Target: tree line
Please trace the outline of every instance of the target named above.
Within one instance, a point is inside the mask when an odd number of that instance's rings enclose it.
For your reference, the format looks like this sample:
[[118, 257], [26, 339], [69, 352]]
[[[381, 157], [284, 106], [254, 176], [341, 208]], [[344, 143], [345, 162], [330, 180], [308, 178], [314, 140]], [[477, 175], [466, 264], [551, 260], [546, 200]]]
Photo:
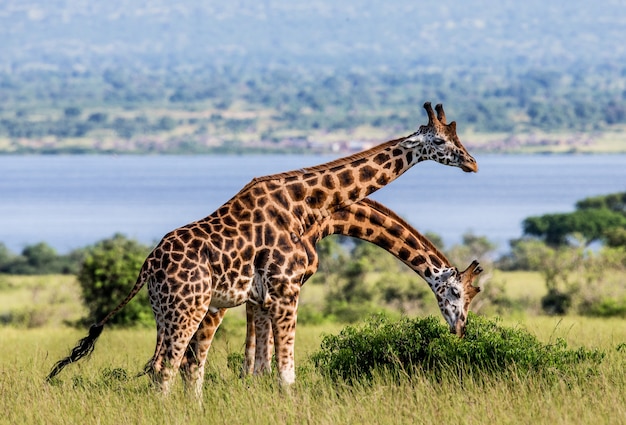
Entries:
[[[626, 237], [626, 192], [588, 198], [578, 201], [574, 212], [530, 217], [524, 220], [524, 236], [511, 242], [511, 251], [497, 259], [493, 258], [496, 246], [484, 237], [469, 234], [463, 235], [463, 243], [445, 248], [438, 235], [428, 234], [429, 238], [446, 253], [453, 265], [461, 266], [477, 259], [488, 269], [539, 271], [543, 277], [548, 292], [542, 299], [542, 309], [549, 314], [564, 314], [571, 311], [596, 316], [626, 316]], [[323, 310], [301, 305], [299, 316], [300, 321], [319, 322], [332, 318], [344, 322], [354, 322], [383, 307], [393, 311], [408, 313], [426, 309], [432, 304], [428, 288], [402, 263], [389, 255], [382, 255], [379, 247], [357, 239], [334, 236], [323, 239], [317, 246], [321, 266], [311, 280], [310, 285], [323, 283], [327, 288]], [[116, 306], [136, 280], [138, 271], [151, 248], [118, 234], [92, 245], [63, 255], [57, 255], [54, 249], [43, 243], [28, 246], [17, 256], [0, 243], [0, 273], [21, 274], [43, 274], [58, 273], [75, 274], [82, 287], [84, 301], [90, 312], [89, 318], [99, 317]], [[519, 308], [504, 293], [503, 282], [491, 281], [486, 286], [475, 308], [501, 313]], [[120, 325], [152, 320], [145, 293], [143, 302], [137, 302], [114, 317], [114, 321]], [[594, 241], [602, 244], [598, 249], [588, 249]]]
[[[379, 128], [412, 128], [415, 124], [415, 114], [425, 100], [445, 103], [449, 114], [465, 128], [480, 132], [595, 131], [626, 123], [626, 67], [579, 65], [564, 70], [529, 69], [513, 70], [436, 70], [422, 69], [401, 73], [390, 71], [268, 69], [251, 72], [242, 67], [227, 66], [187, 70], [151, 71], [117, 68], [86, 72], [36, 71], [0, 72], [0, 137], [19, 139], [103, 137], [109, 135], [126, 140], [145, 135], [166, 134], [178, 128], [192, 129], [188, 137], [211, 134], [232, 138], [241, 132], [251, 132], [266, 140], [280, 138], [286, 132], [304, 137], [316, 131], [352, 130], [363, 125]], [[228, 111], [247, 111], [252, 113], [241, 117]], [[193, 114], [210, 109], [211, 114]]]

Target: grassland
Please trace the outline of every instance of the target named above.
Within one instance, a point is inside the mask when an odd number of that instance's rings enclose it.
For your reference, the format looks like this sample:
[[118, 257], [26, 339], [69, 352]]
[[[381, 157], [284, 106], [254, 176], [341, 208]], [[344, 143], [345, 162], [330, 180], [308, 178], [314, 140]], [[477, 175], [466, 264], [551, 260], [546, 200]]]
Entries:
[[[351, 386], [330, 382], [318, 375], [308, 360], [308, 355], [318, 349], [323, 333], [337, 333], [342, 325], [299, 326], [296, 345], [298, 373], [297, 383], [288, 391], [279, 389], [275, 377], [241, 380], [227, 365], [228, 354], [242, 352], [245, 330], [239, 314], [229, 316], [213, 346], [208, 365], [203, 403], [201, 407], [185, 393], [178, 382], [171, 397], [164, 398], [153, 392], [147, 377], [134, 378], [152, 353], [155, 335], [153, 329], [106, 329], [90, 359], [71, 366], [60, 375], [60, 381], [54, 385], [45, 384], [44, 378], [54, 361], [63, 356], [75, 341], [84, 335], [84, 330], [61, 326], [55, 321], [42, 327], [0, 327], [0, 378], [0, 424], [127, 424], [150, 423], [186, 424], [307, 423], [317, 424], [362, 423], [398, 424], [409, 423], [505, 424], [509, 423], [592, 424], [626, 424], [626, 321], [592, 319], [573, 316], [558, 318], [532, 315], [502, 318], [506, 325], [524, 327], [546, 343], [563, 337], [572, 347], [596, 347], [606, 352], [606, 357], [596, 370], [580, 369], [571, 377], [555, 381], [547, 381], [536, 376], [515, 378], [511, 375], [466, 377], [461, 381], [453, 373], [435, 378], [422, 374], [399, 380], [381, 374], [372, 384]], [[9, 311], [8, 299], [23, 311], [26, 307], [19, 292], [31, 293], [37, 279], [5, 277], [0, 295], [3, 316]], [[528, 297], [532, 288], [540, 288], [537, 275], [518, 275], [500, 277], [515, 286], [515, 292]], [[59, 287], [72, 287], [72, 277], [48, 277], [53, 292], [59, 292]], [[528, 281], [527, 293], [520, 288], [523, 281]], [[51, 294], [41, 291], [38, 296], [45, 298]]]

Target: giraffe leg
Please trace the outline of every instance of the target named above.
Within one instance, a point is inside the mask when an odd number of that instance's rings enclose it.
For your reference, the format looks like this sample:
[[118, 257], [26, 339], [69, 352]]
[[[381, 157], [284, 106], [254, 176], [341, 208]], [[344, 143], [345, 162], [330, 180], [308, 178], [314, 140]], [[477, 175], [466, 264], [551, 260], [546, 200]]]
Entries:
[[299, 283], [290, 286], [290, 296], [285, 296], [277, 298], [270, 306], [269, 311], [272, 322], [272, 328], [278, 365], [279, 375], [281, 384], [288, 385], [295, 383], [295, 360], [294, 351], [297, 315], [298, 296], [300, 287]]
[[[246, 308], [247, 324], [246, 347], [246, 353], [244, 370], [244, 374], [249, 374], [259, 375], [267, 372], [271, 372], [271, 365], [272, 355], [274, 351], [274, 336], [271, 316], [268, 310], [256, 304], [247, 303]], [[301, 280], [300, 287], [316, 272], [319, 265], [319, 258], [315, 249], [315, 244], [308, 240], [303, 240], [302, 245], [306, 252], [308, 259], [308, 265], [302, 273], [302, 277], [295, 280]]]
[[[271, 372], [271, 362], [274, 345], [271, 316], [267, 310], [257, 305], [252, 306], [253, 316], [253, 324], [255, 339], [254, 361], [253, 374], [258, 375]], [[252, 368], [251, 361], [250, 363], [247, 358], [248, 370], [250, 372]], [[252, 353], [247, 352], [248, 355], [252, 355]]]
[[155, 320], [157, 327], [157, 333], [156, 338], [155, 349], [154, 353], [152, 357], [147, 363], [144, 368], [144, 372], [141, 374], [149, 374], [150, 376], [154, 376], [155, 360], [161, 351], [163, 340], [162, 328], [161, 323], [163, 323], [163, 319], [161, 314], [159, 301], [151, 296], [150, 300]]
[[[149, 286], [150, 296], [157, 321], [157, 345], [152, 362], [151, 373], [152, 379], [159, 387], [162, 393], [166, 394], [170, 391], [173, 380], [180, 366], [188, 345], [208, 311], [211, 296], [210, 291], [206, 293], [198, 292], [193, 289], [199, 286], [194, 283], [169, 282], [166, 280], [162, 283], [157, 283]], [[179, 289], [176, 293], [168, 290], [173, 287]], [[184, 290], [179, 290], [186, 285], [190, 286]], [[199, 287], [211, 287], [206, 284]]]
[[247, 301], [246, 306], [246, 330], [245, 353], [245, 359], [242, 371], [242, 377], [251, 375], [254, 371], [254, 363], [256, 347], [256, 332], [254, 320], [255, 316], [254, 305]]
[[154, 384], [158, 381], [157, 375], [159, 375], [162, 363], [160, 359], [164, 357], [163, 345], [165, 326], [164, 327], [165, 322], [163, 317], [163, 313], [161, 309], [161, 300], [156, 291], [152, 288], [153, 284], [149, 281], [148, 288], [150, 301], [155, 319], [157, 331], [155, 349], [154, 353], [151, 359], [149, 360], [144, 369], [144, 373], [148, 373]]
[[200, 401], [202, 396], [202, 389], [204, 378], [204, 369], [208, 352], [211, 346], [213, 338], [226, 312], [226, 309], [220, 309], [215, 311], [209, 311], [201, 323], [198, 329], [192, 338], [186, 350], [180, 366], [181, 374], [186, 390], [193, 389], [195, 395]]

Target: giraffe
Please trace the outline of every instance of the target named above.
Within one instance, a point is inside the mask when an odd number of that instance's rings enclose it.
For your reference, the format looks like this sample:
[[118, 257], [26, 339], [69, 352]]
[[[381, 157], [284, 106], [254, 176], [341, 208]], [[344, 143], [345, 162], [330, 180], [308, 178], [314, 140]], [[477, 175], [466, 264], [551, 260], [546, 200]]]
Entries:
[[[255, 178], [211, 215], [176, 229], [165, 235], [145, 260], [135, 284], [125, 299], [102, 319], [90, 327], [88, 335], [79, 341], [68, 356], [57, 361], [48, 376], [49, 380], [56, 376], [64, 367], [91, 353], [107, 321], [130, 301], [146, 283], [157, 326], [157, 339], [154, 356], [147, 367], [153, 380], [163, 393], [168, 393], [189, 345], [205, 316], [248, 302], [263, 307], [271, 319], [281, 383], [289, 385], [295, 381], [294, 352], [296, 313], [301, 283], [309, 267], [308, 252], [301, 239], [305, 232], [333, 212], [354, 204], [397, 178], [417, 163], [427, 160], [461, 168], [464, 172], [477, 172], [476, 160], [468, 153], [456, 134], [456, 122], [447, 123], [442, 105], [438, 104], [434, 110], [429, 102], [423, 104], [429, 120], [411, 135], [383, 143], [370, 149], [319, 165], [298, 170]], [[203, 345], [197, 354], [198, 364], [203, 365], [207, 354]], [[202, 367], [192, 371], [194, 380], [203, 373]]]
[[[335, 212], [309, 230], [301, 239], [306, 246], [309, 258], [309, 266], [303, 279], [302, 285], [316, 272], [319, 262], [314, 246], [318, 241], [331, 234], [338, 234], [355, 237], [376, 244], [398, 258], [425, 280], [435, 295], [440, 310], [452, 333], [463, 337], [470, 303], [481, 289], [472, 285], [473, 280], [483, 271], [476, 260], [461, 272], [425, 237], [390, 209], [372, 199], [366, 198], [358, 202]], [[271, 322], [265, 310], [251, 303], [246, 303], [247, 327], [244, 374], [258, 374], [270, 371], [273, 344]], [[190, 370], [197, 367], [197, 355], [192, 349], [202, 344], [211, 344], [209, 340], [200, 341], [201, 338], [212, 338], [226, 311], [220, 310], [214, 314], [209, 314], [201, 325], [192, 342], [183, 362], [182, 370]]]
[[[309, 266], [302, 283], [303, 284], [315, 273], [319, 264], [319, 259], [315, 250], [315, 244], [328, 235], [337, 234], [354, 237], [373, 243], [389, 252], [418, 274], [428, 285], [437, 299], [438, 306], [452, 333], [463, 338], [471, 300], [480, 292], [480, 288], [471, 284], [483, 270], [475, 259], [462, 273], [425, 237], [389, 208], [369, 198], [360, 201], [334, 213], [316, 227], [310, 229], [302, 240], [306, 241], [310, 259]], [[265, 310], [247, 302], [246, 306], [247, 326], [245, 360], [243, 374], [258, 374], [270, 371], [273, 345], [271, 322]]]

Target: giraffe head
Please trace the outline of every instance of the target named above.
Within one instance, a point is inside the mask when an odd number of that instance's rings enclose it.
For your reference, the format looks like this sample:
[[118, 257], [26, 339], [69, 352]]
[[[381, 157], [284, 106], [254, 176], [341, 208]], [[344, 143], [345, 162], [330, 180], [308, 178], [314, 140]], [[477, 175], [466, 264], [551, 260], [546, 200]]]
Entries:
[[440, 310], [449, 327], [451, 332], [461, 337], [465, 336], [465, 331], [469, 308], [471, 302], [476, 295], [480, 292], [480, 288], [472, 285], [475, 278], [483, 271], [477, 261], [473, 261], [463, 272], [459, 272], [456, 268], [443, 269], [438, 273], [434, 273], [429, 277], [428, 282], [433, 290], [437, 298]]
[[407, 137], [401, 144], [406, 148], [418, 150], [421, 156], [426, 159], [430, 159], [445, 165], [455, 166], [460, 168], [466, 172], [478, 172], [478, 167], [476, 161], [467, 151], [460, 141], [456, 131], [456, 122], [446, 123], [445, 113], [441, 104], [436, 105], [436, 115], [432, 107], [430, 102], [425, 102], [424, 107], [428, 115], [429, 121], [427, 125], [422, 125], [417, 132]]

